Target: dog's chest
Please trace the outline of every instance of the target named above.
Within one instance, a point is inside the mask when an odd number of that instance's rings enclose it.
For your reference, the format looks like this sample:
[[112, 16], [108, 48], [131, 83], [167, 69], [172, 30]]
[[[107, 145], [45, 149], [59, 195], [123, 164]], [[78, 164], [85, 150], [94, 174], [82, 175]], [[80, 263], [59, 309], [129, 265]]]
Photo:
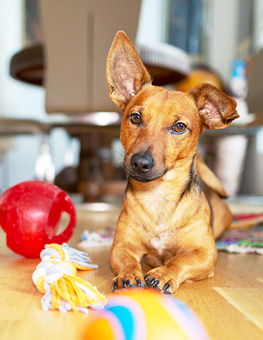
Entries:
[[153, 218], [160, 221], [165, 219], [167, 215], [168, 219], [169, 218], [175, 207], [174, 201], [169, 199], [169, 198], [162, 189], [157, 189], [147, 193], [146, 193], [140, 197], [140, 201], [146, 212]]
[[147, 247], [153, 256], [162, 257], [166, 257], [166, 253], [170, 253], [171, 249], [175, 249], [176, 243], [176, 229], [177, 225], [176, 210], [176, 200], [172, 197], [168, 195], [164, 189], [160, 187], [137, 196], [136, 204], [137, 208], [136, 220], [143, 227], [144, 233], [142, 237], [145, 241]]
[[170, 242], [169, 241], [169, 236], [168, 232], [163, 232], [155, 236], [154, 234], [149, 235], [148, 244], [148, 246], [152, 248], [160, 255], [162, 255], [165, 249], [166, 250], [168, 247]]

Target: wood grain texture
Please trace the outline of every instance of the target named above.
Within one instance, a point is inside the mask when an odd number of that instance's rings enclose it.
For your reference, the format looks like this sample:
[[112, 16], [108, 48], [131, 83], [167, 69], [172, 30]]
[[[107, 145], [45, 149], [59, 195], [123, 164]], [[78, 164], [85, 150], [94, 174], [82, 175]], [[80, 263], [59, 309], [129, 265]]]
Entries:
[[[211, 339], [216, 340], [250, 339], [257, 340], [263, 339], [263, 258], [259, 255], [249, 255], [220, 253], [214, 277], [210, 279], [193, 283], [185, 283], [180, 287], [175, 296], [183, 300], [195, 311], [206, 327]], [[4, 231], [0, 230], [0, 340], [28, 340], [38, 338], [39, 340], [67, 339], [82, 339], [86, 329], [89, 316], [93, 311], [86, 315], [81, 313], [75, 314], [71, 312], [65, 314], [55, 311], [45, 312], [41, 310], [40, 301], [42, 294], [37, 291], [32, 281], [32, 274], [40, 259], [27, 259], [15, 254], [6, 247]], [[104, 294], [110, 295], [110, 282], [114, 276], [110, 266], [110, 246], [86, 249], [93, 263], [99, 264], [99, 269], [88, 272], [78, 272], [80, 276], [94, 285]], [[76, 247], [83, 230], [101, 228], [115, 223], [118, 215], [118, 210], [108, 213], [94, 213], [83, 211], [78, 211], [78, 223], [76, 231], [70, 243], [71, 246]], [[147, 271], [149, 267], [143, 263], [143, 270]]]

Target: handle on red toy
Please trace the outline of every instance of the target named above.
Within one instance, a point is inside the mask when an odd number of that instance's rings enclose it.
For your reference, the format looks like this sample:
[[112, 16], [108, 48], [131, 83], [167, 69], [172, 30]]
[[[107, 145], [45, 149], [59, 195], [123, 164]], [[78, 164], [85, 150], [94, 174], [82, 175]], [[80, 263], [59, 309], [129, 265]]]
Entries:
[[72, 200], [65, 192], [61, 191], [58, 195], [58, 199], [54, 205], [52, 209], [58, 209], [59, 213], [65, 212], [69, 214], [70, 220], [68, 225], [64, 231], [61, 234], [54, 236], [50, 239], [50, 243], [56, 243], [60, 244], [64, 242], [67, 242], [73, 234], [74, 230], [76, 226], [76, 212], [74, 204]]
[[0, 225], [5, 232], [7, 232], [6, 229], [6, 210], [5, 206], [1, 205], [0, 206]]

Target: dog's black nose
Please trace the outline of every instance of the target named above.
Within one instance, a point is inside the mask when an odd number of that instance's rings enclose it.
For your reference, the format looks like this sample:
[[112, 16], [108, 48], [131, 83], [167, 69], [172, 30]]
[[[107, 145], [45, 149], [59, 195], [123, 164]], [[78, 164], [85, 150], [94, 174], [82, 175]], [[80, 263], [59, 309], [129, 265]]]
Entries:
[[137, 173], [138, 174], [144, 174], [146, 173], [153, 168], [154, 164], [154, 160], [152, 156], [148, 153], [137, 153], [132, 156], [130, 161], [133, 171]]

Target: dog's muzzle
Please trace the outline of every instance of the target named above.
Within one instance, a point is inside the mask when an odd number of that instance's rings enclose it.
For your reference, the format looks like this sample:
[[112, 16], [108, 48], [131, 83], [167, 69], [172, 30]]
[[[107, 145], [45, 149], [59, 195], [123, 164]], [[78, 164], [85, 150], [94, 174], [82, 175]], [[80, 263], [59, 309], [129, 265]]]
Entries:
[[130, 176], [135, 180], [142, 182], [148, 182], [156, 179], [164, 175], [164, 171], [158, 172], [155, 168], [155, 164], [154, 160], [152, 156], [149, 152], [144, 152], [142, 153], [137, 153], [133, 155], [130, 159], [130, 162], [126, 165], [126, 170], [129, 176]]

